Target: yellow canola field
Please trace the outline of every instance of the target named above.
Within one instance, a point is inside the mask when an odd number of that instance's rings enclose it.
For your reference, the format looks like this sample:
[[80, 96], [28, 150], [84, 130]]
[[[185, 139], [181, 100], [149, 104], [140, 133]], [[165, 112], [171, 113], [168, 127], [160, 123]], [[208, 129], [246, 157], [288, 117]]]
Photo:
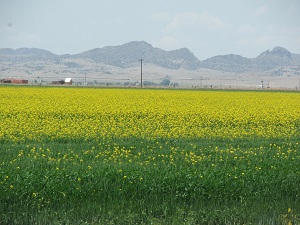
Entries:
[[88, 140], [96, 140], [106, 138], [122, 138], [126, 137], [147, 139], [164, 138], [226, 138], [230, 139], [241, 138], [290, 138], [299, 135], [300, 113], [300, 94], [295, 92], [211, 91], [180, 90], [108, 89], [86, 88], [31, 87], [19, 87], [1, 86], [0, 91], [0, 143], [13, 142], [24, 142], [33, 141], [37, 142], [61, 140], [67, 141]]

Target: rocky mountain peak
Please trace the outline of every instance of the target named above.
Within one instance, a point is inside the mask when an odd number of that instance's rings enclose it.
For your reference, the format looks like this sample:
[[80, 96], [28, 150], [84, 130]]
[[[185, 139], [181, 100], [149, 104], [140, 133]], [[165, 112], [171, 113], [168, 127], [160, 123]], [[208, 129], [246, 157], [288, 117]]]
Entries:
[[173, 50], [168, 52], [171, 57], [180, 58], [187, 60], [191, 60], [193, 61], [198, 60], [191, 51], [187, 48], [181, 48], [177, 50]]
[[148, 48], [152, 48], [152, 45], [144, 41], [133, 41], [126, 43], [120, 46], [125, 47], [135, 47]]
[[291, 52], [290, 52], [286, 49], [282, 47], [278, 46], [274, 48], [273, 48], [271, 52], [269, 53], [271, 54], [283, 57], [286, 57], [291, 58]]
[[282, 47], [278, 46], [274, 48], [270, 51], [270, 50], [265, 51], [258, 56], [257, 58], [263, 58], [267, 57], [270, 58], [279, 57], [284, 58], [288, 58], [290, 59], [292, 54], [286, 49]]
[[260, 70], [265, 71], [270, 70], [276, 67], [283, 66], [290, 66], [292, 63], [292, 55], [289, 51], [282, 47], [277, 46], [270, 51], [268, 50], [262, 53], [257, 57], [254, 59], [253, 60], [254, 64], [257, 66], [258, 70]]

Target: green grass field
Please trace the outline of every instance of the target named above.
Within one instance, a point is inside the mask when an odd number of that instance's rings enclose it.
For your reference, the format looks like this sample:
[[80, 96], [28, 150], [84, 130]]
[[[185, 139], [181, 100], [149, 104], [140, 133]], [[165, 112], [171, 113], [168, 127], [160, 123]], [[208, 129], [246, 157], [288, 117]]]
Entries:
[[0, 87], [0, 224], [290, 224], [300, 224], [300, 94], [291, 92], [251, 92], [164, 90], [106, 89], [22, 87]]

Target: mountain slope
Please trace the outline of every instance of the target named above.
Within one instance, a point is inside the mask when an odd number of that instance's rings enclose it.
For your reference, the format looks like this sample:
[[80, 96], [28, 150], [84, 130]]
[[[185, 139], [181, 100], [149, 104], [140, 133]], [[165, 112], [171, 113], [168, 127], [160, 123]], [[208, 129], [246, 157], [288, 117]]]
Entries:
[[253, 60], [254, 64], [262, 70], [268, 70], [272, 69], [276, 67], [283, 66], [290, 66], [292, 63], [292, 55], [289, 51], [282, 47], [277, 46], [270, 51], [269, 50], [265, 51], [258, 56]]
[[72, 57], [77, 58], [87, 58], [97, 62], [99, 62], [113, 66], [127, 68], [137, 64], [140, 59], [144, 59], [146, 63], [150, 63], [164, 67], [174, 69], [184, 68], [187, 69], [196, 69], [200, 61], [187, 49], [182, 49], [171, 51], [165, 51], [161, 49], [152, 47], [151, 45], [143, 41], [139, 42], [135, 41], [118, 46], [111, 46], [102, 48], [98, 48], [94, 49], [72, 56]]
[[14, 50], [15, 49], [6, 48], [2, 48], [4, 49], [0, 49], [0, 62], [5, 62], [3, 61], [12, 62], [20, 62], [18, 63], [25, 62], [32, 62], [44, 60], [58, 60], [59, 56], [56, 55], [46, 50], [35, 48], [21, 48]]
[[21, 48], [14, 50], [15, 49], [6, 48], [2, 48], [4, 49], [0, 49], [0, 55], [13, 56], [38, 56], [43, 57], [55, 56], [54, 54], [49, 51], [41, 49], [35, 48]]
[[258, 71], [269, 71], [278, 67], [295, 65], [300, 66], [300, 55], [296, 54], [293, 54], [284, 48], [278, 46], [270, 50], [265, 51], [255, 58], [251, 59], [247, 58], [237, 55], [229, 54], [231, 55], [223, 55], [217, 56], [204, 60], [201, 65], [204, 68], [208, 68], [221, 71], [232, 72]]
[[251, 70], [252, 64], [252, 63], [251, 59], [246, 58], [239, 55], [229, 54], [230, 55], [216, 56], [202, 61], [202, 67], [211, 69], [216, 70], [232, 72], [243, 72], [249, 70]]

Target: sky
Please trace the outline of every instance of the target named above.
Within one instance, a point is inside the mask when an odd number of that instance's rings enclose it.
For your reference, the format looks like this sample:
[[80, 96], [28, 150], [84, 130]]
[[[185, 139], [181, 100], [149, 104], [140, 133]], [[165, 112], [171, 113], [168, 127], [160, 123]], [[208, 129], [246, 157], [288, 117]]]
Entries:
[[153, 46], [167, 51], [182, 48], [188, 48], [198, 59], [203, 60], [218, 55], [235, 54], [250, 58], [254, 58], [264, 51], [279, 46], [283, 47], [291, 52], [300, 54], [300, 0], [138, 0], [0, 0], [0, 48], [11, 48], [15, 49], [24, 47], [44, 49], [56, 54], [74, 54], [96, 48], [120, 45], [133, 41], [145, 41]]

